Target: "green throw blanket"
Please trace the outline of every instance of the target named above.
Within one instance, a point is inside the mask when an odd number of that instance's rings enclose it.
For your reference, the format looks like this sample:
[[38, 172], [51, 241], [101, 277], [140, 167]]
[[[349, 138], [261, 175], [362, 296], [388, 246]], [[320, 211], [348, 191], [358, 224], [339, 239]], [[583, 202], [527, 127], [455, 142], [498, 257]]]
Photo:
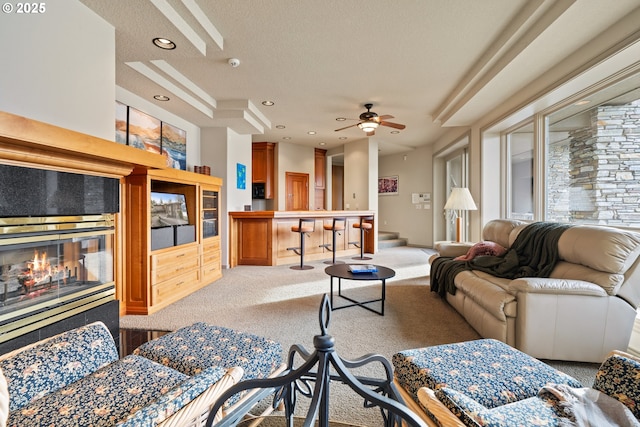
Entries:
[[436, 258], [431, 266], [430, 281], [430, 290], [442, 296], [447, 292], [455, 294], [456, 290], [454, 282], [455, 276], [460, 272], [466, 270], [479, 270], [497, 277], [512, 279], [523, 277], [548, 277], [552, 271], [559, 257], [557, 244], [561, 234], [571, 225], [552, 222], [535, 222], [524, 227], [504, 256], [480, 256], [468, 261], [457, 261], [450, 257], [442, 257]]

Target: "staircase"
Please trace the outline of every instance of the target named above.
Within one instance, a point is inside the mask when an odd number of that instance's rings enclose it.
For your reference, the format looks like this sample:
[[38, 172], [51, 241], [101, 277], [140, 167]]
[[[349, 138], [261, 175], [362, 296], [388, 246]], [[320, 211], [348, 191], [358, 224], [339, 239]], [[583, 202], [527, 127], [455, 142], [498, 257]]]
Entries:
[[395, 232], [390, 232], [378, 231], [378, 248], [381, 249], [393, 247], [403, 246], [407, 246], [407, 238], [399, 238], [399, 233]]

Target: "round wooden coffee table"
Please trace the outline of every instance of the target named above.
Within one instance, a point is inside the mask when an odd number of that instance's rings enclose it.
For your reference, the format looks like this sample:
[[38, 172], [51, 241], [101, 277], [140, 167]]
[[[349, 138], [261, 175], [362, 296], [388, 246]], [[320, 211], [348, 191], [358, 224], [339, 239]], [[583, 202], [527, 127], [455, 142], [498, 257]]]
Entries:
[[[332, 311], [348, 307], [359, 306], [380, 315], [384, 316], [384, 308], [386, 289], [386, 279], [391, 278], [395, 276], [395, 271], [389, 268], [377, 265], [367, 264], [337, 264], [325, 268], [325, 273], [330, 276], [330, 296]], [[381, 298], [365, 301], [358, 301], [350, 297], [343, 295], [341, 287], [342, 279], [353, 280], [367, 280], [365, 281], [377, 280], [381, 281]], [[349, 268], [350, 265], [372, 265], [378, 271], [363, 273], [352, 273]], [[351, 302], [351, 304], [336, 306], [334, 303], [334, 278], [338, 278], [338, 296]], [[375, 302], [381, 302], [381, 310], [378, 311], [366, 305]]]

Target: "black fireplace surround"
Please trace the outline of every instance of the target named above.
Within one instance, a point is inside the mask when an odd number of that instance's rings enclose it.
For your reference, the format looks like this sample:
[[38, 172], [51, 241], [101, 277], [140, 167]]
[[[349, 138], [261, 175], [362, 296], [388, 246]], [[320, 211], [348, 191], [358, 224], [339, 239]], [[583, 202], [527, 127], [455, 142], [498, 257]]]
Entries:
[[0, 164], [0, 354], [64, 331], [99, 319], [107, 324], [118, 343], [119, 309], [115, 294], [114, 268], [115, 214], [119, 212], [120, 182], [114, 178]]
[[0, 165], [0, 217], [33, 217], [87, 215], [119, 212], [119, 181], [115, 178], [111, 178], [6, 165]]

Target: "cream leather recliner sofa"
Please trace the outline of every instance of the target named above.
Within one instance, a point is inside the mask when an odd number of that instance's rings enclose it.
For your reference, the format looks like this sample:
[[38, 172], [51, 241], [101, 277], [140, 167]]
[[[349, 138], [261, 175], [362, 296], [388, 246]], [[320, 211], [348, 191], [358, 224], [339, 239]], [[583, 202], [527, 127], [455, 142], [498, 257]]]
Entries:
[[[576, 225], [567, 229], [558, 240], [559, 261], [548, 278], [529, 277], [510, 280], [496, 277], [481, 271], [466, 270], [455, 275], [455, 295], [447, 292], [446, 299], [472, 326], [481, 336], [500, 340], [537, 358], [601, 363], [611, 350], [627, 350], [640, 301], [640, 233], [602, 226]], [[507, 248], [511, 246], [519, 233], [527, 224], [520, 221], [499, 219], [488, 222], [483, 229], [483, 240], [495, 242]], [[456, 256], [466, 252], [458, 246], [455, 253], [443, 251], [440, 256]]]

